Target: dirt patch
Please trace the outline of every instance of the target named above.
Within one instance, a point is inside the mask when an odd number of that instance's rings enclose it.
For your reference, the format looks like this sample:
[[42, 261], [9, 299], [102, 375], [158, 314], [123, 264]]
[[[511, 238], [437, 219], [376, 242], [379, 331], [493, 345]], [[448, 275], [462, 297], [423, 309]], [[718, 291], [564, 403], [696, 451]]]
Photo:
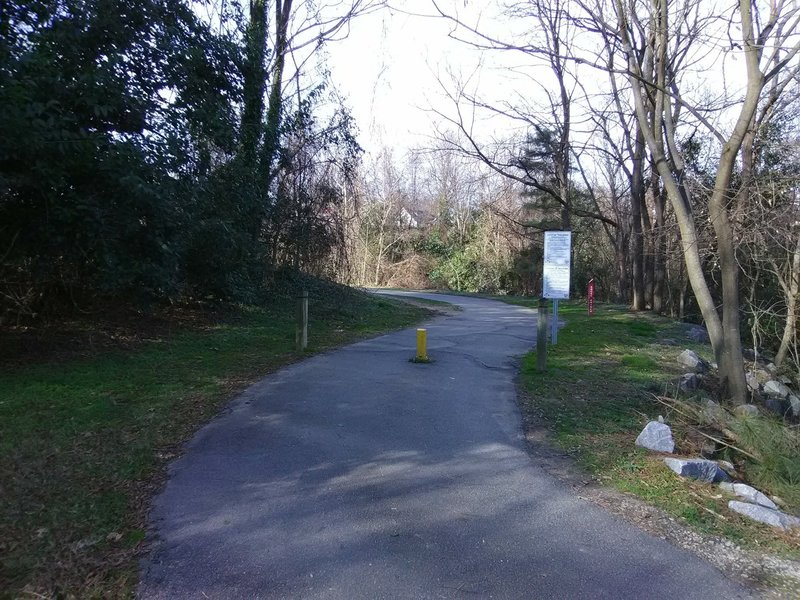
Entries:
[[[523, 411], [523, 426], [530, 456], [533, 462], [574, 490], [577, 496], [599, 506], [654, 536], [667, 541], [694, 554], [713, 565], [733, 580], [739, 581], [760, 597], [768, 599], [797, 599], [800, 595], [800, 562], [786, 559], [741, 547], [726, 539], [702, 534], [681, 523], [661, 509], [654, 507], [635, 497], [603, 485], [602, 480], [583, 471], [569, 455], [555, 447], [544, 423], [529, 411]], [[517, 390], [521, 398], [525, 391]]]

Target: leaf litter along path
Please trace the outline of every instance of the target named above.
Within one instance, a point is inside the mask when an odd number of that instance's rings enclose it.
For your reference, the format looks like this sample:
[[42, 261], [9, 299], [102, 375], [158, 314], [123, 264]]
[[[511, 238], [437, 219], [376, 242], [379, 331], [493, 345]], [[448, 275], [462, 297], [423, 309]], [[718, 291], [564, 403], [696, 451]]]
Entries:
[[168, 483], [152, 509], [152, 551], [143, 566], [139, 595], [142, 599], [171, 598], [534, 598], [747, 598], [751, 592], [695, 556], [635, 528], [585, 500], [533, 462], [528, 454], [516, 401], [517, 359], [534, 344], [536, 311], [488, 300], [435, 294], [430, 297], [462, 306], [463, 311], [428, 322], [430, 364], [414, 364], [415, 330], [405, 330], [317, 356], [281, 370], [248, 389], [188, 444], [185, 455], [172, 464]]

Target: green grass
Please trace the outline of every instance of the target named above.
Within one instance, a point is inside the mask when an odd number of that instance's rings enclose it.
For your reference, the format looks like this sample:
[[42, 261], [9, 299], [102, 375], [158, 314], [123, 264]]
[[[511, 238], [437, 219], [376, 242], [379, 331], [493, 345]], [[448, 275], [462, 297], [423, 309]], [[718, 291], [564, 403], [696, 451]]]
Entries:
[[[294, 351], [294, 295], [288, 290], [264, 306], [238, 309], [221, 322], [202, 328], [187, 329], [146, 342], [133, 351], [104, 351], [92, 357], [24, 366], [0, 377], [0, 596], [41, 593], [45, 596], [112, 597], [130, 595], [136, 580], [137, 552], [141, 549], [148, 501], [158, 486], [165, 464], [178, 453], [182, 443], [248, 383], [302, 356]], [[338, 287], [310, 282], [309, 354], [380, 332], [408, 326], [431, 314], [426, 310], [386, 298], [374, 298]]]
[[[667, 408], [656, 401], [653, 394], [675, 394], [674, 381], [681, 372], [676, 361], [677, 355], [687, 346], [710, 358], [710, 348], [686, 342], [679, 323], [645, 313], [632, 313], [622, 307], [598, 305], [596, 315], [588, 317], [585, 305], [569, 303], [559, 306], [559, 316], [568, 323], [559, 332], [557, 345], [548, 347], [547, 372], [539, 372], [536, 367], [536, 352], [531, 353], [522, 360], [521, 381], [525, 391], [522, 409], [531, 417], [547, 426], [555, 443], [576, 459], [581, 466], [607, 484], [640, 497], [705, 533], [724, 536], [742, 545], [767, 549], [796, 558], [800, 557], [800, 535], [782, 533], [739, 516], [727, 510], [728, 498], [715, 487], [683, 480], [669, 471], [660, 458], [635, 447], [634, 440], [647, 421], [667, 414]], [[696, 455], [696, 450], [677, 428], [678, 451]], [[536, 300], [500, 297], [496, 299], [520, 305], [537, 306]], [[657, 342], [666, 338], [681, 340], [680, 346], [667, 346]]]

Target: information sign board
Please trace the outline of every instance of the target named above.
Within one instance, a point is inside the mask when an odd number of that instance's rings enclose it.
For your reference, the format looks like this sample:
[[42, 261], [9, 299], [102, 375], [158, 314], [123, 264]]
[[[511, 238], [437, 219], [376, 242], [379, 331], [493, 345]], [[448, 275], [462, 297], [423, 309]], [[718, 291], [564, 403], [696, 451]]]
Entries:
[[543, 298], [558, 300], [569, 298], [570, 284], [571, 252], [571, 231], [545, 231], [543, 277]]

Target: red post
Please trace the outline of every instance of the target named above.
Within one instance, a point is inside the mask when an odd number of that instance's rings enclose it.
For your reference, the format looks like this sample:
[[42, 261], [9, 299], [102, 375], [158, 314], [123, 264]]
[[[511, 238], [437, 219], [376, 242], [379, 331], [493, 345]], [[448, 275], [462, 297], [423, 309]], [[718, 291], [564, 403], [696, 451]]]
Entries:
[[594, 306], [595, 290], [595, 283], [593, 278], [588, 283], [587, 300], [588, 298], [588, 313], [590, 316], [594, 314], [595, 310]]

